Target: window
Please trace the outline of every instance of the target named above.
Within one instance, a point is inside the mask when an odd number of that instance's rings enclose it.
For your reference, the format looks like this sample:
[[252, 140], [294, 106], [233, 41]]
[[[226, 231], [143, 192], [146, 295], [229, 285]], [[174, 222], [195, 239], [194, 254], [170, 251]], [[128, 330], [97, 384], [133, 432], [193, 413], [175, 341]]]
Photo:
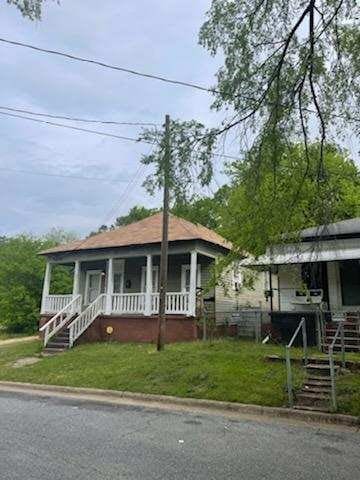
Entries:
[[345, 306], [356, 306], [360, 305], [360, 260], [347, 260], [339, 262], [340, 276], [341, 285], [342, 303]]
[[123, 293], [124, 281], [124, 273], [122, 272], [115, 272], [114, 275], [114, 286], [113, 284], [114, 293], [121, 294], [119, 293]]
[[[152, 284], [153, 282], [152, 288], [152, 292], [158, 292], [159, 288], [159, 267], [157, 266], [153, 266], [152, 269]], [[146, 292], [146, 266], [142, 266], [141, 277], [141, 291], [142, 293]]]
[[[189, 292], [190, 288], [190, 265], [182, 265], [181, 272], [181, 291], [184, 292]], [[201, 287], [201, 266], [199, 263], [197, 266], [197, 287]]]

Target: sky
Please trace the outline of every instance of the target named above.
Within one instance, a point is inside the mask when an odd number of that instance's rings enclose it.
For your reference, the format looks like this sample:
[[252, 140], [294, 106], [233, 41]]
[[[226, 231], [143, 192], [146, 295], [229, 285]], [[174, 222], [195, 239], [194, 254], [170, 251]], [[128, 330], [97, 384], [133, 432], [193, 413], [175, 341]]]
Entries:
[[[83, 235], [105, 223], [109, 224], [118, 216], [126, 213], [133, 205], [159, 206], [161, 201], [160, 195], [151, 198], [141, 185], [148, 173], [139, 167], [141, 155], [149, 153], [150, 146], [63, 129], [0, 115], [0, 235], [12, 235], [22, 233], [43, 234], [54, 228], [63, 228]], [[215, 74], [220, 62], [198, 45], [198, 33], [211, 0], [152, 0], [122, 1], [108, 0], [99, 4], [98, 0], [61, 0], [59, 5], [55, 2], [45, 1], [41, 23], [23, 18], [18, 10], [3, 0], [0, 4], [1, 37], [104, 61], [108, 63], [208, 86], [215, 84]], [[154, 122], [162, 125], [166, 113], [183, 120], [197, 119], [209, 126], [219, 124], [219, 115], [210, 110], [211, 96], [204, 92], [145, 79], [9, 45], [0, 44], [0, 106], [24, 109], [53, 114], [129, 122]], [[137, 138], [139, 127], [75, 124], [75, 125]], [[56, 177], [51, 175], [90, 177], [95, 180]], [[221, 160], [217, 160], [217, 172], [222, 170]], [[224, 177], [218, 172], [218, 182], [224, 181]]]
[[[105, 224], [111, 224], [117, 216], [125, 215], [133, 205], [161, 206], [161, 194], [150, 197], [141, 185], [150, 171], [140, 167], [141, 156], [150, 152], [150, 146], [132, 142], [64, 129], [0, 115], [0, 236], [27, 233], [42, 235], [54, 228], [61, 228], [83, 236]], [[198, 33], [212, 0], [122, 0], [106, 0], [101, 3], [97, 0], [61, 0], [59, 4], [50, 0], [44, 3], [42, 21], [34, 22], [23, 18], [17, 9], [0, 0], [1, 37], [94, 59], [144, 72], [208, 86], [216, 85], [215, 74], [223, 59], [211, 57], [198, 43]], [[186, 120], [195, 119], [209, 127], [219, 125], [225, 115], [211, 110], [212, 96], [207, 93], [136, 76], [0, 43], [0, 106], [31, 110], [45, 113], [123, 122], [153, 122], [162, 125], [166, 112], [176, 119]], [[137, 138], [140, 127], [77, 124], [69, 123], [110, 133]], [[227, 180], [222, 172], [224, 160], [217, 158], [215, 165], [216, 178], [210, 188], [202, 193], [209, 194]], [[350, 136], [345, 146], [358, 161], [359, 143]], [[234, 142], [228, 139], [225, 153], [236, 154], [239, 148]]]

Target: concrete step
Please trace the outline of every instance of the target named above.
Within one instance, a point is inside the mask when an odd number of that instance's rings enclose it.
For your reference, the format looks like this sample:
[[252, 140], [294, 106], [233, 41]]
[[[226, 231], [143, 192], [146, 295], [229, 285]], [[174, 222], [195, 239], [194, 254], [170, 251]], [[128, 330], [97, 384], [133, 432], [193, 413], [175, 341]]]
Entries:
[[331, 390], [331, 385], [327, 386], [315, 386], [311, 384], [310, 385], [306, 383], [305, 386], [304, 384], [300, 393], [307, 393], [322, 394], [326, 395], [330, 394]]
[[329, 377], [324, 377], [324, 379], [320, 379], [320, 377], [316, 377], [316, 379], [315, 380], [313, 376], [311, 379], [307, 379], [304, 384], [313, 387], [331, 387], [331, 378]]
[[330, 395], [322, 393], [304, 393], [300, 392], [296, 394], [296, 405], [316, 406], [325, 407], [327, 408], [330, 400]]
[[307, 382], [311, 381], [320, 382], [330, 382], [331, 384], [331, 379], [330, 375], [309, 375], [306, 380]]
[[328, 413], [331, 411], [330, 408], [323, 406], [319, 406], [301, 405], [295, 405], [294, 408], [295, 409], [299, 410], [314, 411]]
[[43, 349], [42, 353], [48, 355], [54, 355], [56, 354], [65, 352], [68, 349], [64, 348], [51, 348], [45, 347], [47, 348]]
[[[306, 367], [306, 368], [308, 371], [312, 371], [313, 373], [318, 372], [321, 374], [330, 370], [330, 367], [328, 363], [324, 364], [319, 364], [309, 363]], [[337, 371], [340, 367], [338, 365], [334, 365], [334, 369]]]

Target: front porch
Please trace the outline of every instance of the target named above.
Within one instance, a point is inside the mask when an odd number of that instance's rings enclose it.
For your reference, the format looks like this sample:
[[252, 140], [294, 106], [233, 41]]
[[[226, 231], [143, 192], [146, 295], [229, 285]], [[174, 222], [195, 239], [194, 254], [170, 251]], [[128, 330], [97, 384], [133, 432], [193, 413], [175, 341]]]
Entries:
[[[149, 254], [144, 257], [137, 257], [119, 258], [113, 257], [95, 260], [74, 260], [73, 265], [73, 291], [62, 295], [51, 293], [51, 278], [53, 265], [62, 264], [59, 260], [55, 262], [47, 261], [43, 289], [41, 316], [47, 316], [57, 314], [73, 302], [72, 311], [78, 315], [98, 299], [103, 314], [116, 316], [127, 315], [140, 315], [149, 316], [158, 314], [159, 308], [159, 256]], [[194, 252], [169, 256], [168, 277], [168, 291], [166, 295], [166, 315], [176, 315], [195, 316], [196, 304], [196, 289], [202, 285], [201, 276], [205, 277], [212, 259]], [[64, 262], [63, 265], [71, 266], [70, 262]]]
[[[44, 339], [44, 346], [55, 349], [73, 346], [75, 342], [90, 341], [101, 341], [106, 338], [118, 341], [143, 341], [152, 342], [156, 338], [157, 318], [159, 311], [159, 271], [160, 257], [158, 253], [134, 256], [133, 252], [127, 256], [114, 255], [104, 258], [87, 256], [70, 262], [68, 258], [62, 259], [49, 259], [46, 265], [41, 309], [40, 330]], [[206, 284], [214, 258], [194, 250], [190, 252], [170, 253], [168, 263], [168, 290], [166, 294], [166, 310], [169, 341], [182, 341], [196, 339], [196, 330], [195, 325], [197, 288]], [[54, 265], [65, 265], [72, 269], [73, 275], [72, 293], [60, 294], [53, 293], [51, 289], [51, 278]]]

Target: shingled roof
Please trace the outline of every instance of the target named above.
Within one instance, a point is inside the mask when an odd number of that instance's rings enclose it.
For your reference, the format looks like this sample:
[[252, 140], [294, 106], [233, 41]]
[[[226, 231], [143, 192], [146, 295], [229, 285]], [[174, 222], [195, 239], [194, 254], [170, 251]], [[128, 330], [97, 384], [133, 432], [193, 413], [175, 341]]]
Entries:
[[[162, 212], [137, 222], [92, 236], [83, 240], [79, 240], [63, 245], [58, 246], [41, 252], [42, 255], [50, 254], [77, 251], [135, 246], [160, 243], [162, 235]], [[232, 248], [231, 243], [226, 240], [215, 232], [199, 224], [195, 224], [170, 214], [169, 221], [169, 242], [177, 241], [196, 240], [201, 240], [229, 250]]]

